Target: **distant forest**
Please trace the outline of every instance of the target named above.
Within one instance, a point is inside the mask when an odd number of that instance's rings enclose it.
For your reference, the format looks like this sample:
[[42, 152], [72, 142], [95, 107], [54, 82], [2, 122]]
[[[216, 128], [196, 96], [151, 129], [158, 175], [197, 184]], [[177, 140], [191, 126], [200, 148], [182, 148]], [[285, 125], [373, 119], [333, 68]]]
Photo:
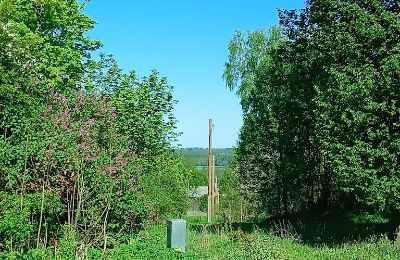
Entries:
[[[206, 148], [180, 148], [175, 151], [189, 158], [190, 158], [193, 163], [197, 166], [207, 166], [208, 162], [208, 149]], [[229, 166], [233, 159], [234, 154], [234, 150], [231, 148], [220, 148], [216, 149], [213, 149], [213, 153], [216, 157], [216, 161], [215, 165], [218, 166]]]

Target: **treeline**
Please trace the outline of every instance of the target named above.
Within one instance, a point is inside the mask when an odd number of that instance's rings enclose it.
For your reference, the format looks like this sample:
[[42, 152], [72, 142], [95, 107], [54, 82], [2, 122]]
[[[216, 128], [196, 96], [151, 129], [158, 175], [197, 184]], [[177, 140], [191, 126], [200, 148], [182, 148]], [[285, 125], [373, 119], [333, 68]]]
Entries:
[[[188, 158], [197, 166], [207, 166], [208, 164], [208, 149], [206, 148], [181, 148], [176, 150], [176, 152]], [[215, 148], [213, 149], [213, 153], [215, 156], [215, 161], [216, 159], [215, 165], [218, 166], [228, 166], [232, 163], [234, 155], [234, 152], [232, 148]]]
[[126, 241], [148, 221], [161, 221], [168, 217], [178, 217], [186, 212], [187, 204], [186, 194], [194, 167], [172, 151], [171, 143], [176, 141], [175, 125], [176, 121], [172, 112], [175, 101], [172, 95], [172, 87], [156, 71], [139, 80], [133, 70], [125, 74], [111, 56], [103, 54], [96, 60], [90, 57], [101, 46], [101, 42], [88, 38], [87, 33], [96, 23], [82, 12], [84, 6], [76, 0], [0, 0], [0, 201], [0, 251], [23, 251], [39, 247], [52, 248], [49, 252], [64, 254], [61, 258], [84, 258], [90, 248], [103, 250], [122, 241]]
[[237, 32], [229, 43], [229, 59], [225, 67], [224, 77], [228, 88], [235, 90], [241, 99], [244, 120], [237, 152], [237, 171], [243, 193], [258, 210], [268, 216], [320, 209], [359, 209], [389, 214], [398, 214], [400, 207], [400, 26], [400, 1], [378, 0], [344, 0], [336, 1], [308, 0], [302, 10], [279, 10], [280, 26], [271, 28], [268, 33], [263, 31], [247, 32]]

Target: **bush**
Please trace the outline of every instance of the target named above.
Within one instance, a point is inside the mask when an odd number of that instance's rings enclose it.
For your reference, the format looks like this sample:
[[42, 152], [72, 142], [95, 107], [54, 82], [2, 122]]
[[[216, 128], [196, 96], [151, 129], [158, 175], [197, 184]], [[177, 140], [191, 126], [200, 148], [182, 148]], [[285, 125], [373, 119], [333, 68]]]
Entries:
[[208, 195], [206, 194], [204, 195], [202, 195], [199, 199], [199, 210], [202, 212], [207, 212], [208, 208]]
[[15, 195], [15, 194], [0, 193], [0, 249], [15, 250], [26, 249], [28, 244], [34, 244], [34, 240], [38, 234], [39, 220], [42, 210], [42, 197], [43, 199], [43, 213], [46, 217], [46, 221], [42, 222], [41, 232], [47, 232], [51, 235], [57, 235], [59, 231], [59, 227], [57, 221], [65, 211], [65, 207], [62, 205], [60, 197], [54, 194], [45, 191], [43, 194], [39, 193]]
[[186, 214], [189, 204], [187, 193], [190, 168], [187, 168], [183, 160], [179, 157], [177, 157], [172, 154], [168, 154], [154, 158], [152, 162], [146, 161], [147, 167], [147, 171], [143, 173], [140, 177], [141, 186], [145, 195], [144, 198], [145, 203], [148, 210], [148, 219], [160, 222], [164, 221], [168, 218], [176, 218]]
[[240, 222], [244, 218], [248, 218], [248, 212], [249, 206], [248, 204], [241, 195], [240, 192], [239, 180], [234, 170], [234, 166], [227, 169], [220, 180], [219, 189], [220, 196], [218, 209], [217, 211], [217, 215], [220, 220], [226, 222]]

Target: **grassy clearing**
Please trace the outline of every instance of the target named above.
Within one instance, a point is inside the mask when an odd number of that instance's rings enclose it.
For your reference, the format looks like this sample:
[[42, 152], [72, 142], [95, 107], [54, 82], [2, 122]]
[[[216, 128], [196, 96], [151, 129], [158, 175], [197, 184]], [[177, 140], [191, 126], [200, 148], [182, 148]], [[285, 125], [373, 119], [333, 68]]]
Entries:
[[[373, 237], [361, 242], [350, 242], [334, 245], [323, 244], [315, 245], [308, 244], [301, 240], [293, 237], [277, 237], [264, 230], [256, 229], [249, 233], [239, 230], [234, 230], [233, 225], [222, 225], [212, 231], [199, 220], [195, 221], [189, 219], [188, 224], [186, 253], [178, 253], [166, 248], [166, 227], [162, 225], [150, 225], [127, 244], [120, 244], [106, 251], [104, 256], [102, 250], [91, 248], [78, 252], [81, 257], [91, 259], [217, 259], [323, 259], [400, 259], [400, 245], [392, 242], [384, 237]], [[24, 254], [15, 253], [4, 255], [0, 258], [9, 259], [74, 259], [76, 254], [72, 248], [61, 248], [55, 252], [51, 249], [40, 248]]]
[[368, 241], [362, 242], [347, 243], [339, 246], [312, 246], [304, 244], [302, 242], [292, 238], [282, 238], [274, 236], [260, 230], [248, 234], [240, 230], [233, 231], [229, 230], [229, 226], [217, 233], [210, 232], [205, 229], [201, 231], [196, 231], [189, 229], [187, 233], [187, 248], [185, 254], [181, 254], [175, 253], [171, 250], [166, 248], [165, 244], [166, 238], [165, 226], [151, 226], [140, 234], [137, 240], [131, 241], [130, 245], [122, 245], [107, 252], [108, 259], [226, 259], [342, 259], [400, 259], [400, 246], [395, 244], [384, 238], [372, 238]]

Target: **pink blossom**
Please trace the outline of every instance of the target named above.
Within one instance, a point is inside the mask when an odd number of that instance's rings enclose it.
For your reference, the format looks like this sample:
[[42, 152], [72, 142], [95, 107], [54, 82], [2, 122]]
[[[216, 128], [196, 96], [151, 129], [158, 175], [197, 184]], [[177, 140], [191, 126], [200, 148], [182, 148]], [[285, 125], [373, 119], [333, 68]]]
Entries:
[[78, 146], [78, 149], [85, 151], [87, 150], [88, 146], [86, 141], [82, 141]]
[[59, 123], [60, 119], [60, 117], [59, 116], [55, 116], [52, 120], [54, 124], [55, 124]]
[[64, 122], [61, 127], [62, 127], [63, 130], [68, 130], [69, 126], [70, 125], [66, 122]]
[[64, 105], [68, 104], [67, 103], [66, 97], [64, 95], [60, 95], [59, 93], [61, 103]]
[[76, 104], [76, 108], [79, 108], [82, 104], [84, 101], [86, 97], [86, 94], [81, 92], [80, 92], [78, 96], [78, 99]]
[[89, 119], [87, 123], [87, 124], [89, 127], [93, 127], [95, 123], [95, 119]]
[[117, 168], [115, 166], [111, 165], [106, 168], [109, 173], [111, 174], [115, 174], [117, 172]]
[[127, 164], [127, 160], [125, 159], [121, 153], [119, 155], [118, 153], [118, 157], [117, 155], [114, 159], [116, 163], [121, 165], [125, 165]]
[[81, 126], [79, 130], [80, 136], [84, 136], [85, 132], [84, 134], [84, 130]]
[[64, 117], [69, 118], [70, 113], [70, 109], [67, 107], [66, 107], [63, 113]]

